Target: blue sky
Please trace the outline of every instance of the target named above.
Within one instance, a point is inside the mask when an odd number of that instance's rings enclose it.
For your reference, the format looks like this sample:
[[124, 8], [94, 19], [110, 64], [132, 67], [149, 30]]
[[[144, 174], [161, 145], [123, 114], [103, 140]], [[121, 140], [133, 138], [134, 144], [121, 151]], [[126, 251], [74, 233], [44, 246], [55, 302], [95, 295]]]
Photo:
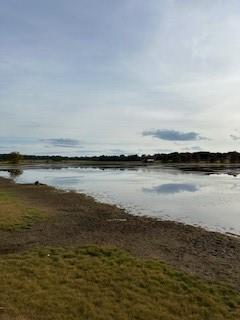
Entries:
[[1, 0], [0, 8], [0, 153], [15, 150], [25, 153], [79, 155], [133, 153], [147, 153], [200, 150], [220, 151], [239, 150], [240, 142], [240, 96], [239, 92], [240, 82], [240, 1], [148, 0], [124, 0], [118, 1], [100, 0]]

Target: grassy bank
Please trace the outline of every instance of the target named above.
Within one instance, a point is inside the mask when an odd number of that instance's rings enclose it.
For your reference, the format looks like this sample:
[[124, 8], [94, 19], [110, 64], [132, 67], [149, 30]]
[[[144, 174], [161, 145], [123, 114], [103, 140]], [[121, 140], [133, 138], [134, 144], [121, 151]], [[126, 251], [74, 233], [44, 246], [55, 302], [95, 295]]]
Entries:
[[22, 254], [4, 255], [0, 257], [0, 281], [1, 285], [0, 296], [0, 319], [76, 320], [85, 319], [100, 319], [104, 320], [113, 319], [126, 319], [197, 320], [215, 320], [240, 319], [240, 297], [237, 292], [226, 286], [210, 283], [189, 275], [178, 272], [162, 263], [155, 261], [146, 261], [134, 257], [120, 250], [95, 247], [75, 248], [52, 248], [38, 249]]
[[46, 216], [42, 211], [37, 208], [29, 206], [25, 203], [19, 198], [14, 195], [13, 193], [5, 191], [0, 191], [0, 229], [7, 230], [15, 230], [21, 228], [29, 228], [32, 224], [45, 218]]

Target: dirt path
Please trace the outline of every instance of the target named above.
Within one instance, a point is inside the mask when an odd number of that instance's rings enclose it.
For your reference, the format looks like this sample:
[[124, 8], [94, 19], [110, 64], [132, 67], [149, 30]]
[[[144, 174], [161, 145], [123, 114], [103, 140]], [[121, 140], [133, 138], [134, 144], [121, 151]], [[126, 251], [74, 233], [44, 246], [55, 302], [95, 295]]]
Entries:
[[98, 203], [92, 198], [84, 195], [71, 192], [63, 192], [47, 186], [17, 185], [8, 179], [0, 178], [0, 191], [9, 190], [13, 192], [31, 205], [45, 210], [49, 216], [48, 220], [36, 224], [30, 229], [24, 229], [17, 231], [0, 231], [0, 254], [24, 250], [37, 245], [77, 245], [96, 244], [121, 247], [139, 256], [145, 257], [158, 258], [184, 271], [196, 273], [209, 279], [229, 282], [240, 290], [240, 239], [226, 236], [219, 233], [209, 232], [202, 229], [178, 223], [166, 221], [157, 221], [153, 219], [132, 216], [114, 206]]

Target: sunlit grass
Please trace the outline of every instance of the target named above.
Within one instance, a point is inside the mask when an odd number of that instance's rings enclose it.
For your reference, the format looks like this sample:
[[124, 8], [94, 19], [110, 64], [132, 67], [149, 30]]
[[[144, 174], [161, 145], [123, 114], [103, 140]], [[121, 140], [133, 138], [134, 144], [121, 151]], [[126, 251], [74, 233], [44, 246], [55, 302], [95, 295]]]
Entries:
[[26, 228], [30, 227], [33, 223], [42, 219], [46, 217], [46, 215], [38, 209], [27, 205], [20, 199], [15, 196], [9, 192], [0, 192], [0, 229], [9, 230], [14, 230], [20, 228]]
[[39, 249], [23, 254], [5, 255], [0, 257], [0, 319], [49, 320], [65, 320], [98, 319], [107, 320], [111, 319], [118, 320], [132, 319], [147, 320], [151, 319], [172, 320], [215, 320], [240, 319], [240, 297], [238, 293], [229, 287], [218, 284], [211, 284], [196, 277], [181, 273], [157, 261], [145, 261], [131, 256], [126, 253], [116, 249], [104, 249], [96, 247], [87, 247], [76, 249], [51, 248]]

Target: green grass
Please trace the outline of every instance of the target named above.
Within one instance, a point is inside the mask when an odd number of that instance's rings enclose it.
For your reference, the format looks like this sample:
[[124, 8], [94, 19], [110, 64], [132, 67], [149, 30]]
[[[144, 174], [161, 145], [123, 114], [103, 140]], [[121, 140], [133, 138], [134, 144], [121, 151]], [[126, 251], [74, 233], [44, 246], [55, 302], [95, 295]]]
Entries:
[[7, 230], [14, 230], [20, 228], [30, 228], [32, 224], [40, 220], [45, 219], [46, 215], [38, 209], [33, 207], [30, 207], [21, 200], [11, 193], [9, 192], [0, 192], [0, 229]]
[[75, 249], [53, 248], [38, 249], [22, 254], [5, 255], [0, 257], [0, 319], [36, 320], [107, 320], [111, 319], [118, 320], [134, 319], [139, 320], [215, 320], [240, 319], [240, 296], [236, 291], [224, 285], [206, 282], [196, 277], [181, 273], [157, 261], [146, 261], [136, 258], [116, 249], [106, 249], [95, 247], [87, 247]]

